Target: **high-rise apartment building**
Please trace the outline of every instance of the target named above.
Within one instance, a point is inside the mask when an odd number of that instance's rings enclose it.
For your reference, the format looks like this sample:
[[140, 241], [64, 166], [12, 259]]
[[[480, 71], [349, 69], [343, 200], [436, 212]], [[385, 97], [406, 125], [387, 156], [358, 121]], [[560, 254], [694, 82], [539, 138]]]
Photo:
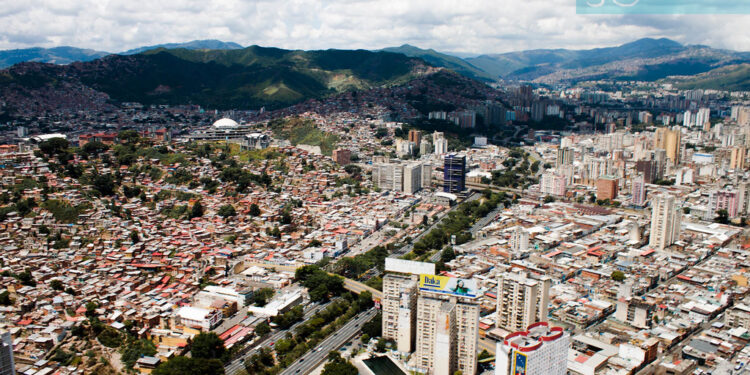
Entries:
[[422, 137], [421, 138], [421, 133], [420, 131], [415, 129], [411, 129], [408, 133], [408, 141], [413, 143], [417, 145], [420, 145]]
[[557, 150], [556, 167], [557, 169], [564, 165], [569, 165], [573, 164], [574, 158], [574, 150], [570, 148], [566, 147], [562, 147]]
[[451, 193], [458, 193], [465, 190], [466, 160], [465, 156], [453, 153], [445, 156], [444, 161], [444, 192]]
[[747, 155], [747, 149], [743, 146], [736, 146], [731, 149], [730, 164], [730, 169], [739, 170], [745, 170], [745, 162]]
[[[540, 183], [540, 193], [557, 196], [565, 196], [567, 187], [567, 180], [566, 176], [551, 172], [543, 173]], [[561, 169], [565, 167], [564, 165]]]
[[547, 320], [549, 297], [549, 289], [552, 281], [547, 277], [542, 277], [538, 280], [530, 278], [525, 272], [508, 272], [501, 275], [498, 279], [497, 304], [497, 327], [504, 329], [511, 332], [519, 331], [533, 323]]
[[448, 143], [446, 139], [444, 138], [438, 138], [438, 139], [434, 141], [434, 153], [437, 155], [442, 155], [448, 153]]
[[645, 185], [646, 183], [643, 174], [639, 173], [634, 176], [631, 182], [631, 189], [632, 201], [633, 205], [641, 207], [645, 206], [647, 199], [647, 193]]
[[565, 375], [567, 371], [567, 358], [570, 341], [569, 334], [560, 327], [551, 327], [545, 321], [529, 325], [527, 329], [509, 334], [502, 342], [498, 342], [496, 352], [496, 375]]
[[418, 162], [414, 163], [409, 163], [404, 166], [403, 178], [404, 180], [403, 185], [403, 189], [404, 193], [410, 194], [414, 194], [422, 188], [422, 172], [423, 168], [421, 163]]
[[458, 371], [468, 374], [475, 374], [477, 365], [478, 330], [480, 306], [470, 299], [458, 297], [452, 297], [439, 293], [420, 291], [417, 307], [417, 347], [415, 353], [417, 366], [427, 374], [442, 375], [451, 375]]
[[665, 127], [661, 128], [658, 128], [654, 134], [654, 149], [661, 149], [665, 150], [667, 159], [671, 160], [674, 166], [680, 163], [681, 138], [682, 132], [678, 129], [672, 130]]
[[619, 191], [619, 179], [613, 176], [603, 176], [598, 179], [596, 184], [597, 190], [596, 197], [600, 200], [613, 200], [617, 198]]
[[416, 337], [416, 329], [417, 285], [418, 277], [414, 275], [393, 274], [389, 273], [383, 277], [383, 295], [381, 304], [382, 308], [382, 338], [389, 339], [396, 341], [398, 351], [405, 353], [409, 353], [413, 351]]
[[516, 226], [511, 233], [510, 243], [511, 251], [514, 253], [525, 252], [529, 247], [529, 234], [524, 228], [520, 226]]
[[667, 194], [662, 194], [655, 197], [652, 201], [652, 214], [650, 240], [649, 244], [653, 249], [662, 250], [668, 247], [678, 240], [681, 227], [681, 214], [678, 210], [674, 196]]
[[0, 375], [16, 375], [15, 367], [13, 351], [13, 345], [12, 338], [10, 332], [7, 331], [0, 334], [1, 345], [0, 350]]

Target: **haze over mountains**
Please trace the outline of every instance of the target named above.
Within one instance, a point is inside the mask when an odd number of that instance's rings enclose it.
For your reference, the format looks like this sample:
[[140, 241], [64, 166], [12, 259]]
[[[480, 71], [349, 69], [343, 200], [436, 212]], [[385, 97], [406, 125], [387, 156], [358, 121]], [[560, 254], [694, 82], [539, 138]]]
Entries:
[[[652, 81], [672, 76], [690, 76], [709, 72], [716, 69], [750, 62], [750, 53], [718, 49], [700, 45], [684, 45], [668, 39], [653, 39], [647, 38], [615, 47], [580, 50], [556, 49], [540, 49], [498, 54], [488, 54], [463, 58], [430, 49], [423, 49], [409, 45], [386, 48], [380, 51], [397, 53], [424, 60], [427, 64], [450, 69], [467, 77], [484, 81], [494, 81], [500, 79], [511, 81], [527, 81], [549, 84], [597, 79], [638, 80]], [[45, 62], [59, 64], [68, 64], [75, 61], [90, 61], [109, 55], [105, 52], [66, 47], [48, 49], [38, 48], [19, 50], [0, 51], [0, 67], [6, 67], [24, 61]], [[132, 55], [161, 48], [168, 49], [182, 49], [205, 52], [209, 57], [217, 54], [211, 51], [227, 51], [244, 49], [240, 44], [215, 40], [198, 40], [184, 43], [175, 43], [141, 47], [118, 53], [122, 55]], [[735, 85], [727, 81], [738, 74], [723, 77], [730, 69], [721, 69], [708, 76], [721, 78], [723, 87], [743, 88], [743, 84]], [[720, 88], [709, 81], [700, 83], [707, 88]], [[202, 60], [193, 55], [192, 60]], [[251, 46], [256, 50], [261, 47]]]

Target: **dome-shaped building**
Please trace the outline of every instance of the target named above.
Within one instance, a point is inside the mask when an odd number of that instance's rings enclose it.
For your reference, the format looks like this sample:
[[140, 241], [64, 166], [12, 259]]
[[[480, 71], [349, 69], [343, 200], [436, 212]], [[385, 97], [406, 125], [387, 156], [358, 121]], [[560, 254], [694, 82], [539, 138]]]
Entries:
[[235, 121], [231, 119], [227, 118], [223, 118], [214, 122], [212, 126], [213, 128], [222, 129], [234, 128], [239, 127], [239, 124]]

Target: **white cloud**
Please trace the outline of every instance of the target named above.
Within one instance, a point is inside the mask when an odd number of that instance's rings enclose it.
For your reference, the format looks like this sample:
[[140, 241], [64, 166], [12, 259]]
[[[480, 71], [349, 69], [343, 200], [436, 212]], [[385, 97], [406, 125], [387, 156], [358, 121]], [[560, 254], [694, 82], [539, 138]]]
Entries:
[[164, 0], [154, 1], [132, 0], [30, 0], [11, 4], [0, 11], [0, 49], [68, 45], [115, 52], [146, 45], [202, 39], [219, 39], [247, 45], [254, 44], [296, 49], [357, 48], [374, 49], [407, 43], [443, 51], [478, 53], [494, 53], [536, 48], [586, 48], [616, 45], [644, 37], [668, 37], [684, 43], [709, 45], [722, 48], [750, 50], [750, 34], [742, 32], [750, 19], [749, 15], [662, 15], [658, 16], [580, 15], [575, 14], [575, 0], [461, 0], [320, 0]]

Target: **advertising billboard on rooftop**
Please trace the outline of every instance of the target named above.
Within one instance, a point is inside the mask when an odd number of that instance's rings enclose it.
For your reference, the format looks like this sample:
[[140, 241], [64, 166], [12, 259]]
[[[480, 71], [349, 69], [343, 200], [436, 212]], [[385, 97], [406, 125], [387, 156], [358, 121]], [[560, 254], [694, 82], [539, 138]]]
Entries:
[[476, 281], [471, 279], [464, 279], [451, 277], [422, 274], [419, 280], [419, 289], [423, 291], [453, 295], [463, 297], [476, 298], [479, 293]]

